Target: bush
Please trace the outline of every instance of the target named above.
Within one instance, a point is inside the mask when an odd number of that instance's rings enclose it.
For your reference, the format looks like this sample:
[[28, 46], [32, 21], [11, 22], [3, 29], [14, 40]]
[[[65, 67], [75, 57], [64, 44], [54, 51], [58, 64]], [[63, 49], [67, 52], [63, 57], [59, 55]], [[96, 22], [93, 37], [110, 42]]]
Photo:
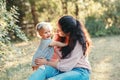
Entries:
[[114, 23], [112, 26], [110, 26], [106, 29], [107, 22], [106, 24], [101, 18], [97, 18], [94, 16], [88, 16], [90, 17], [86, 17], [86, 22], [85, 23], [87, 24], [85, 24], [88, 30], [88, 31], [92, 37], [98, 37], [103, 36], [116, 35], [120, 35], [120, 29], [117, 25], [116, 27]]
[[9, 64], [6, 62], [9, 62], [9, 60], [13, 59], [13, 55], [14, 55], [19, 52], [12, 46], [11, 45], [11, 40], [10, 42], [11, 38], [11, 32], [13, 37], [14, 36], [15, 36], [22, 40], [27, 40], [27, 38], [24, 33], [20, 30], [19, 26], [15, 24], [17, 21], [17, 17], [18, 13], [16, 11], [17, 8], [15, 7], [11, 8], [11, 10], [9, 11], [6, 10], [6, 4], [4, 0], [0, 0], [0, 12], [1, 10], [0, 15], [0, 71], [3, 70], [5, 69], [3, 69], [6, 64]]
[[[8, 61], [13, 58], [9, 58], [11, 54], [12, 55], [15, 54], [16, 51], [10, 47], [11, 46], [6, 45], [0, 41], [0, 47], [1, 45], [0, 50], [0, 71], [4, 70], [4, 66], [6, 65], [6, 61]], [[9, 55], [9, 56], [8, 57], [8, 55]]]
[[106, 35], [105, 28], [105, 23], [100, 19], [98, 19], [93, 16], [90, 16], [86, 18], [86, 22], [85, 23], [87, 24], [85, 24], [87, 28], [89, 33], [90, 33], [91, 36], [105, 36]]
[[119, 27], [111, 26], [113, 27], [109, 27], [106, 31], [107, 35], [120, 35], [120, 28]]
[[27, 38], [23, 32], [21, 31], [19, 26], [15, 24], [17, 21], [18, 16], [17, 18], [18, 13], [16, 12], [17, 8], [13, 6], [10, 11], [7, 11], [6, 8], [6, 4], [4, 0], [0, 0], [0, 12], [1, 10], [0, 15], [0, 23], [1, 21], [0, 26], [0, 41], [4, 43], [6, 43], [10, 42], [10, 41], [12, 37], [13, 36], [17, 37], [22, 40], [27, 40]]

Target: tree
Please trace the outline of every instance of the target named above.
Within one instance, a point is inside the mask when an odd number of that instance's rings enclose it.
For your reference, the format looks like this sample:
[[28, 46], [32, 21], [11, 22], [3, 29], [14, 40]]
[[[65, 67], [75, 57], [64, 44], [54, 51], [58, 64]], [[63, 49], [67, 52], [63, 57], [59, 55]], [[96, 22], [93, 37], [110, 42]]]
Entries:
[[38, 22], [39, 22], [38, 19], [37, 11], [35, 5], [36, 7], [35, 2], [35, 0], [29, 0], [31, 7], [31, 11], [34, 23], [34, 25], [35, 27]]
[[0, 1], [0, 12], [1, 10], [0, 17], [0, 22], [1, 20], [0, 27], [0, 41], [4, 43], [11, 42], [9, 41], [13, 38], [18, 38], [23, 40], [27, 40], [27, 39], [24, 33], [23, 33], [18, 25], [16, 25], [16, 23], [18, 20], [17, 21], [18, 16], [17, 18], [18, 13], [16, 12], [17, 8], [15, 6], [10, 9], [10, 11], [7, 11], [6, 7], [6, 3], [5, 0], [1, 0], [3, 1]]

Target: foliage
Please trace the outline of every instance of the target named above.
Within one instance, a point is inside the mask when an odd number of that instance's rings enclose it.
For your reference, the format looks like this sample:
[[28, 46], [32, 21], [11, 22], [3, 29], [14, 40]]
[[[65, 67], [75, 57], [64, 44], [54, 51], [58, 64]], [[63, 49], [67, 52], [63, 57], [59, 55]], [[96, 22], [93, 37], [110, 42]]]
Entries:
[[18, 52], [15, 47], [14, 48], [11, 44], [11, 39], [13, 39], [13, 37], [18, 38], [22, 40], [27, 40], [27, 38], [23, 32], [21, 30], [17, 24], [16, 26], [17, 18], [18, 12], [17, 14], [16, 9], [18, 8], [14, 7], [10, 9], [12, 10], [8, 11], [6, 9], [6, 5], [5, 0], [0, 0], [0, 12], [1, 10], [0, 15], [0, 71], [5, 69], [2, 68], [6, 68], [4, 67], [9, 64], [6, 62], [8, 62], [13, 59], [13, 54], [14, 56], [17, 52], [18, 54]]
[[4, 1], [0, 1], [0, 9], [1, 13], [0, 14], [0, 23], [1, 21], [0, 26], [0, 41], [4, 43], [6, 43], [10, 42], [10, 41], [14, 36], [15, 38], [18, 37], [19, 39], [26, 40], [27, 40], [26, 36], [25, 35], [21, 30], [19, 26], [15, 24], [18, 20], [17, 21], [18, 16], [17, 18], [18, 13], [16, 12], [17, 8], [15, 7], [11, 8], [11, 10], [9, 11], [6, 10], [6, 5]]
[[[100, 36], [113, 35], [120, 34], [120, 26], [119, 28], [120, 24], [120, 6], [118, 6], [120, 3], [120, 1], [116, 0], [109, 0], [111, 1], [105, 0], [94, 0], [94, 2], [92, 2], [93, 4], [91, 4], [90, 8], [87, 9], [90, 9], [90, 13], [89, 15], [85, 17], [85, 22], [88, 29], [88, 30], [92, 36]], [[94, 7], [94, 4], [98, 4], [97, 5], [97, 6], [95, 5]], [[96, 9], [96, 13], [95, 11]]]
[[105, 0], [100, 0], [96, 1], [100, 3], [101, 5], [102, 3], [102, 6], [106, 7], [106, 11], [104, 13], [103, 17], [106, 22], [108, 25], [108, 27], [113, 26], [111, 25], [115, 26], [119, 26], [120, 24], [120, 8], [119, 3], [120, 5], [120, 0], [109, 0], [111, 1]]
[[[87, 27], [94, 26], [93, 28], [95, 27], [95, 30], [98, 26], [99, 27], [97, 31], [89, 30], [92, 36], [99, 36], [110, 35], [108, 34], [107, 34], [106, 30], [111, 27], [115, 28], [118, 27], [119, 29], [120, 21], [120, 5], [119, 7], [120, 1], [118, 0], [23, 0], [25, 1], [21, 0], [18, 1], [14, 0], [13, 3], [9, 3], [12, 4], [20, 5], [18, 6], [21, 11], [19, 11], [20, 15], [22, 11], [24, 13], [24, 16], [20, 16], [23, 17], [22, 20], [21, 24], [27, 23], [30, 25], [32, 25], [34, 29], [34, 26], [31, 24], [28, 23], [30, 23], [35, 23], [34, 18], [39, 21], [47, 21], [51, 22], [54, 28], [54, 30], [58, 19], [62, 16], [68, 14], [66, 15], [71, 15], [80, 20], [84, 22], [86, 22], [85, 23]], [[34, 7], [34, 11], [33, 12], [31, 11], [32, 7]], [[64, 12], [64, 8], [66, 12], [65, 14]], [[90, 25], [92, 24], [93, 21], [94, 25]], [[20, 2], [21, 2], [21, 4], [17, 4]], [[29, 31], [28, 33], [25, 34], [29, 34]], [[31, 3], [32, 5], [32, 6], [30, 5]], [[93, 17], [95, 18], [90, 18]], [[22, 25], [21, 27], [23, 27]], [[90, 27], [89, 29], [91, 29]], [[100, 28], [100, 32], [99, 30]], [[26, 29], [25, 31], [27, 31]], [[88, 21], [89, 20], [91, 21]], [[103, 27], [100, 27], [101, 26]], [[112, 32], [111, 33], [112, 35]]]
[[109, 35], [119, 35], [120, 33], [120, 28], [119, 28], [115, 26], [111, 26], [113, 27], [109, 27], [106, 32], [108, 36]]
[[93, 16], [89, 16], [91, 17], [87, 17], [86, 20], [86, 24], [85, 24], [87, 28], [89, 33], [93, 36], [102, 36], [106, 35], [105, 30], [105, 24], [102, 20], [98, 19]]
[[[10, 58], [11, 54], [13, 57], [13, 53], [14, 54], [18, 51], [16, 51], [12, 48], [10, 46], [6, 45], [0, 41], [0, 47], [1, 45], [0, 50], [0, 68], [1, 66], [0, 71], [3, 71], [5, 67], [7, 61], [9, 61], [13, 58]], [[9, 55], [9, 56], [8, 57], [8, 55]]]

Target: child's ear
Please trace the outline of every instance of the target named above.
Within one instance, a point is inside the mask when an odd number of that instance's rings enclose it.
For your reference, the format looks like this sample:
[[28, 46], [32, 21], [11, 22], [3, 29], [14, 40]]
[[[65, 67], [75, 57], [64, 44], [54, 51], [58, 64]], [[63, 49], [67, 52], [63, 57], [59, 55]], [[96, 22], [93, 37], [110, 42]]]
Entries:
[[42, 30], [37, 32], [40, 34], [38, 35], [42, 36], [43, 33]]
[[37, 37], [41, 38], [41, 36], [39, 32], [35, 33], [37, 34]]

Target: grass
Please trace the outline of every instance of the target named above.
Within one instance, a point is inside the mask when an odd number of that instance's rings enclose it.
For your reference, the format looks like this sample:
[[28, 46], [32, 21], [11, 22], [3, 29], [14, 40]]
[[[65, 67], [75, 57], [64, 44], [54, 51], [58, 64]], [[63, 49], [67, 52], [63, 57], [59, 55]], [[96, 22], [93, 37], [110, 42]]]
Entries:
[[91, 55], [90, 56], [90, 60], [92, 67], [92, 71], [91, 80], [120, 80], [119, 75], [120, 77], [120, 59], [119, 61], [120, 55], [120, 36], [115, 36], [111, 37], [107, 37], [97, 38], [93, 38], [93, 45], [94, 45], [92, 49]]
[[[92, 38], [93, 44], [92, 50], [90, 55], [89, 58], [92, 67], [91, 80], [120, 80], [119, 75], [120, 77], [120, 59], [119, 61], [120, 55], [120, 36], [113, 36], [111, 37], [104, 37], [96, 38]], [[18, 54], [11, 57], [12, 59], [11, 61], [7, 62], [8, 64], [6, 68], [0, 72], [0, 80], [27, 80], [28, 76], [33, 72], [31, 68], [31, 62], [32, 56], [34, 53], [38, 46], [39, 41], [36, 38], [35, 40], [27, 42], [28, 43], [22, 42], [24, 43], [18, 43], [14, 45], [17, 47], [18, 47], [18, 52], [21, 51], [21, 53], [18, 53]], [[10, 56], [12, 55], [7, 55]]]

